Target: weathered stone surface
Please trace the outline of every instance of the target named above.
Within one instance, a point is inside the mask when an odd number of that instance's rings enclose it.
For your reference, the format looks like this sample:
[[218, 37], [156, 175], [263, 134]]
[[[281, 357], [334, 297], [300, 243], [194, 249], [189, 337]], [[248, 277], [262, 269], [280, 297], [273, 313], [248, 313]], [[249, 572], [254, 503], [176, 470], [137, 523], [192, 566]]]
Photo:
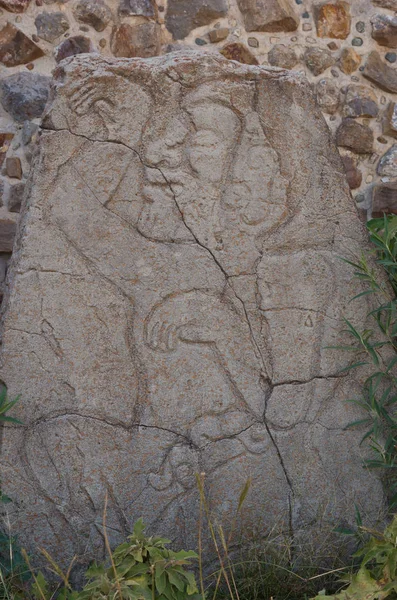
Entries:
[[361, 63], [361, 56], [357, 54], [357, 52], [352, 48], [344, 48], [341, 53], [339, 60], [339, 66], [342, 72], [346, 74], [350, 74], [357, 70]]
[[153, 0], [121, 0], [119, 8], [119, 14], [122, 16], [134, 16], [155, 17], [155, 10]]
[[6, 157], [6, 154], [8, 150], [14, 135], [13, 133], [5, 132], [0, 132], [0, 167], [2, 166]]
[[397, 178], [397, 144], [395, 144], [380, 158], [377, 168], [377, 173], [382, 177]]
[[7, 207], [10, 212], [16, 213], [20, 211], [25, 187], [25, 183], [20, 182], [10, 186], [8, 196], [7, 203]]
[[103, 31], [112, 19], [112, 14], [110, 9], [104, 1], [100, 0], [80, 0], [73, 6], [73, 14], [78, 21], [92, 26], [95, 30], [99, 32]]
[[21, 13], [25, 11], [28, 7], [31, 1], [32, 0], [0, 0], [0, 7], [5, 9], [10, 12], [15, 13]]
[[397, 11], [397, 0], [372, 0], [372, 3], [377, 6], [388, 9], [392, 10]]
[[44, 52], [31, 40], [21, 31], [15, 27], [12, 23], [7, 23], [5, 27], [0, 30], [0, 62], [7, 67], [13, 67], [18, 65], [25, 64], [38, 58], [44, 56]]
[[357, 153], [371, 153], [373, 150], [374, 135], [372, 129], [365, 125], [359, 123], [355, 120], [350, 118], [342, 119], [342, 122], [338, 128], [336, 134], [336, 142], [338, 146], [347, 148]]
[[316, 47], [308, 47], [305, 51], [303, 57], [304, 61], [306, 65], [309, 69], [315, 76], [319, 75], [331, 66], [335, 64], [335, 59], [329, 51], [327, 50]]
[[53, 42], [70, 28], [68, 20], [63, 12], [54, 12], [52, 13], [44, 12], [37, 15], [35, 22], [38, 37], [46, 41], [51, 43]]
[[94, 51], [93, 45], [90, 39], [83, 36], [76, 36], [68, 38], [64, 41], [54, 50], [54, 54], [56, 62], [59, 62], [66, 58], [76, 55], [84, 53], [89, 53]]
[[42, 75], [31, 73], [21, 72], [5, 78], [0, 81], [0, 100], [3, 107], [16, 121], [21, 122], [41, 116], [43, 112], [48, 98], [50, 85], [50, 78]]
[[223, 47], [220, 52], [225, 58], [239, 62], [244, 64], [253, 65], [259, 64], [256, 58], [250, 51], [247, 46], [241, 43], [230, 43]]
[[356, 189], [360, 187], [362, 182], [362, 173], [357, 167], [357, 162], [353, 157], [349, 156], [343, 156], [342, 160], [345, 170], [346, 176], [350, 189]]
[[329, 114], [334, 114], [339, 106], [339, 88], [335, 84], [332, 79], [324, 78], [319, 80], [316, 86], [316, 96], [317, 102], [321, 109], [323, 111]]
[[13, 213], [9, 213], [4, 207], [0, 207], [0, 252], [5, 252], [7, 253], [12, 252], [16, 231], [16, 225], [17, 215]]
[[111, 42], [111, 47], [113, 54], [117, 57], [127, 57], [125, 58], [141, 57], [145, 58], [155, 56], [160, 53], [160, 26], [156, 23], [152, 22], [142, 23], [143, 24], [132, 25], [125, 23], [114, 29]]
[[214, 19], [222, 17], [227, 14], [228, 7], [227, 0], [196, 0], [193, 2], [190, 0], [169, 0], [168, 3], [165, 21], [167, 29], [173, 34], [174, 39], [182, 39], [187, 36], [190, 31], [195, 28], [201, 26], [211, 23]]
[[372, 28], [372, 38], [376, 40], [379, 45], [385, 46], [393, 48], [397, 48], [397, 18], [389, 15], [379, 14], [374, 16], [371, 20]]
[[343, 116], [355, 118], [362, 117], [377, 117], [379, 110], [377, 102], [377, 97], [371, 89], [365, 86], [352, 84], [347, 87], [342, 110]]
[[381, 184], [373, 186], [372, 195], [372, 218], [382, 217], [385, 214], [397, 214], [397, 184], [389, 183], [385, 184]]
[[15, 413], [25, 426], [4, 429], [0, 472], [3, 492], [24, 500], [15, 504], [12, 527], [22, 543], [43, 546], [59, 561], [88, 549], [100, 555], [104, 539], [95, 524], [101, 519], [105, 491], [109, 488], [108, 532], [114, 545], [138, 516], [180, 545], [196, 547], [199, 498], [193, 473], [205, 471], [217, 520], [226, 524], [247, 477], [252, 476], [252, 489], [244, 504], [244, 523], [278, 527], [290, 533], [312, 527], [318, 517], [334, 523], [354, 519], [354, 497], [367, 519], [378, 512], [382, 489], [374, 474], [361, 469], [360, 431], [345, 430], [345, 424], [357, 418], [357, 408], [344, 402], [358, 392], [350, 375], [339, 377], [347, 355], [326, 348], [339, 342], [343, 315], [360, 326], [369, 307], [348, 302], [359, 289], [350, 269], [338, 256], [368, 248], [351, 200], [340, 160], [307, 81], [297, 73], [238, 64], [215, 54], [177, 52], [148, 61], [79, 56], [57, 68], [54, 103], [45, 118], [29, 194], [23, 210], [5, 310], [0, 376], [12, 397], [21, 394]]
[[393, 93], [397, 93], [397, 71], [396, 69], [385, 64], [382, 60], [378, 52], [372, 50], [367, 60], [363, 74], [367, 78], [377, 84], [380, 88]]
[[221, 41], [227, 38], [229, 34], [229, 28], [225, 27], [227, 28], [220, 28], [211, 30], [208, 34], [209, 39], [211, 43], [216, 43]]
[[339, 39], [346, 39], [350, 33], [351, 21], [349, 4], [346, 2], [327, 2], [327, 3], [314, 6], [314, 14], [316, 23], [317, 33], [318, 37], [325, 37]]
[[13, 178], [22, 179], [22, 166], [19, 157], [7, 157], [6, 160], [6, 173], [8, 177]]
[[289, 0], [236, 0], [244, 20], [245, 28], [248, 32], [253, 31], [271, 32], [294, 31], [298, 28], [299, 20], [292, 7], [292, 2]]
[[288, 47], [283, 44], [277, 44], [272, 48], [268, 54], [268, 61], [270, 65], [288, 69], [292, 69], [298, 62], [298, 58], [293, 48]]
[[390, 135], [397, 138], [397, 104], [394, 102], [390, 102], [384, 116], [383, 123], [382, 121], [383, 129], [383, 133], [386, 135]]

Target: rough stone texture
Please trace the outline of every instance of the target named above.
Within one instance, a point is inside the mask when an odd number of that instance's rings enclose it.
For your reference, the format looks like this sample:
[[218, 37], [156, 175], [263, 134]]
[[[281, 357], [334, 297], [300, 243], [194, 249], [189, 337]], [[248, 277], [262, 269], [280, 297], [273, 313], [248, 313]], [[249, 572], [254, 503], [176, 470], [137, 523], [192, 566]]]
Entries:
[[380, 88], [390, 92], [397, 93], [397, 71], [396, 69], [385, 64], [382, 60], [378, 52], [372, 50], [367, 60], [363, 74], [367, 78], [377, 84]]
[[79, 0], [73, 10], [75, 18], [80, 22], [90, 25], [97, 31], [100, 32], [104, 30], [112, 18], [112, 14], [108, 6], [101, 0]]
[[54, 55], [56, 62], [59, 62], [66, 58], [79, 54], [92, 52], [94, 49], [93, 45], [90, 39], [83, 36], [76, 36], [67, 39], [60, 44], [54, 51]]
[[6, 158], [6, 173], [8, 177], [13, 178], [22, 179], [22, 175], [23, 175], [21, 162], [19, 157], [10, 157]]
[[389, 214], [397, 214], [397, 184], [389, 183], [374, 186], [372, 198], [372, 218], [382, 217], [384, 213]]
[[344, 99], [342, 110], [343, 116], [355, 118], [362, 117], [377, 117], [379, 112], [377, 101], [377, 98], [373, 91], [367, 86], [355, 85], [348, 85]]
[[11, 23], [7, 23], [5, 27], [0, 30], [0, 62], [7, 67], [12, 67], [27, 63], [45, 55], [44, 52], [31, 40], [21, 31]]
[[244, 44], [238, 43], [232, 43], [228, 44], [222, 48], [221, 53], [225, 58], [239, 62], [244, 64], [253, 65], [257, 65], [258, 63], [257, 59], [253, 55], [248, 48]]
[[215, 29], [211, 30], [208, 34], [209, 39], [211, 43], [217, 43], [227, 38], [229, 34], [229, 28], [218, 28], [220, 29]]
[[17, 215], [7, 212], [5, 208], [1, 207], [0, 210], [0, 252], [6, 252], [8, 253], [12, 252], [16, 231], [16, 225]]
[[376, 6], [383, 8], [389, 9], [390, 10], [397, 11], [397, 0], [372, 0], [372, 3]]
[[25, 188], [25, 183], [20, 182], [10, 186], [8, 194], [7, 203], [7, 207], [10, 212], [15, 213], [19, 212], [21, 208], [22, 201]]
[[383, 122], [383, 133], [390, 136], [397, 137], [397, 105], [395, 102], [391, 102], [386, 110], [385, 115]]
[[168, 30], [172, 33], [174, 39], [182, 39], [194, 28], [211, 23], [214, 19], [226, 16], [228, 7], [227, 0], [195, 0], [193, 3], [192, 0], [168, 0], [168, 3], [165, 22]]
[[315, 47], [310, 47], [305, 50], [304, 56], [304, 60], [306, 65], [309, 69], [315, 76], [319, 75], [325, 71], [326, 69], [335, 64], [335, 59], [328, 50]]
[[61, 561], [91, 549], [98, 556], [104, 548], [99, 524], [105, 493], [109, 489], [108, 530], [112, 545], [124, 536], [139, 515], [153, 529], [173, 538], [176, 545], [195, 547], [199, 509], [194, 472], [205, 472], [215, 516], [226, 527], [247, 477], [252, 476], [252, 488], [244, 506], [244, 525], [279, 528], [289, 535], [304, 528], [312, 543], [311, 529], [332, 524], [353, 520], [356, 501], [367, 523], [378, 513], [383, 493], [375, 474], [362, 469], [361, 431], [345, 430], [346, 423], [360, 417], [357, 407], [344, 401], [358, 393], [352, 375], [339, 375], [347, 354], [325, 348], [339, 343], [343, 316], [362, 326], [368, 306], [348, 302], [361, 289], [348, 267], [338, 257], [366, 249], [365, 235], [351, 200], [340, 160], [306, 79], [294, 72], [242, 65], [214, 54], [176, 52], [150, 61], [104, 59], [95, 55], [78, 56], [58, 67], [54, 103], [46, 116], [13, 258], [4, 315], [0, 377], [11, 395], [22, 394], [14, 413], [25, 425], [4, 428], [0, 476], [4, 493], [24, 500], [11, 505], [13, 529], [24, 546], [40, 545]]
[[282, 68], [291, 69], [297, 64], [298, 58], [293, 48], [291, 48], [282, 44], [276, 44], [268, 54], [268, 61], [270, 65], [275, 66]]
[[3, 8], [12, 13], [23, 13], [27, 9], [29, 5], [31, 0], [0, 0], [0, 7]]
[[128, 58], [139, 57], [151, 57], [160, 54], [160, 36], [159, 27], [156, 23], [148, 22], [136, 25], [130, 25], [125, 23], [114, 29], [111, 45], [113, 54], [117, 57], [124, 57]]
[[350, 14], [350, 8], [348, 2], [335, 2], [333, 3], [326, 3], [318, 5], [314, 4], [314, 13], [316, 22], [317, 34], [320, 37], [343, 39], [347, 38], [350, 32], [351, 21]]
[[350, 74], [357, 70], [361, 63], [361, 58], [353, 48], [344, 48], [340, 54], [339, 65], [342, 72], [346, 74]]
[[345, 118], [338, 128], [336, 134], [336, 142], [338, 146], [344, 147], [360, 154], [372, 153], [374, 138], [373, 131], [368, 126], [359, 123], [355, 120], [350, 118]]
[[299, 21], [293, 9], [291, 0], [236, 0], [243, 17], [246, 31], [250, 32], [255, 31], [269, 32], [294, 31], [298, 28]]
[[393, 48], [397, 48], [397, 18], [389, 15], [379, 14], [371, 18], [372, 30], [372, 36], [376, 41], [379, 45], [390, 47]]
[[7, 112], [11, 114], [16, 121], [20, 122], [37, 117], [41, 116], [44, 110], [49, 94], [50, 78], [42, 75], [24, 72], [12, 75], [0, 81], [0, 100], [3, 107]]
[[346, 176], [350, 189], [355, 189], [359, 188], [362, 182], [362, 175], [361, 171], [357, 167], [357, 162], [353, 157], [349, 156], [343, 156], [342, 160], [345, 170]]
[[14, 135], [13, 133], [5, 132], [4, 133], [0, 132], [0, 167], [1, 167], [6, 158], [6, 154], [9, 148]]
[[319, 80], [316, 86], [316, 96], [317, 102], [323, 112], [330, 114], [334, 114], [338, 108], [339, 104], [339, 90], [332, 79], [324, 78]]
[[155, 8], [152, 0], [121, 0], [119, 7], [119, 14], [122, 16], [128, 16], [132, 15], [136, 16], [153, 17], [155, 16]]
[[377, 174], [383, 177], [396, 178], [397, 176], [397, 144], [395, 144], [380, 158], [377, 168]]
[[43, 12], [36, 17], [35, 22], [38, 37], [48, 42], [53, 42], [67, 31], [70, 26], [68, 20], [62, 12], [55, 12], [53, 13]]

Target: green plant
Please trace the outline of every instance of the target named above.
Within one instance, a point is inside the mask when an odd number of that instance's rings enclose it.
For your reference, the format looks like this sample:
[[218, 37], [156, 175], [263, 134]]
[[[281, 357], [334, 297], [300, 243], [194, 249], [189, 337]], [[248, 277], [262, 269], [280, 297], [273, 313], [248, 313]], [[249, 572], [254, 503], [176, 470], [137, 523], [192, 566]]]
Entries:
[[329, 596], [323, 591], [312, 600], [322, 600], [326, 597], [338, 600], [381, 600], [386, 599], [393, 600], [397, 599], [397, 514], [382, 533], [364, 528], [361, 529], [370, 534], [370, 539], [360, 550], [355, 553], [356, 557], [361, 558], [361, 564], [358, 572], [348, 577], [349, 585], [339, 593]]
[[355, 353], [360, 358], [342, 370], [346, 371], [365, 366], [372, 371], [364, 381], [361, 397], [348, 400], [359, 406], [365, 414], [362, 418], [347, 425], [347, 427], [367, 427], [361, 442], [368, 440], [372, 451], [372, 456], [365, 461], [365, 467], [383, 469], [386, 483], [385, 488], [388, 494], [390, 508], [397, 507], [397, 422], [395, 408], [397, 399], [397, 216], [386, 216], [382, 219], [373, 219], [367, 223], [371, 241], [375, 247], [374, 253], [376, 261], [381, 267], [386, 277], [382, 276], [380, 270], [372, 267], [364, 255], [356, 261], [342, 259], [355, 268], [354, 275], [364, 284], [365, 289], [351, 300], [356, 300], [364, 296], [373, 295], [375, 307], [368, 313], [376, 328], [359, 331], [350, 321], [344, 319], [347, 327], [344, 331], [352, 340], [352, 344], [335, 347]]
[[107, 569], [102, 565], [93, 564], [85, 576], [91, 580], [76, 597], [80, 600], [100, 600], [104, 599], [115, 600], [184, 600], [188, 597], [194, 600], [199, 597], [194, 575], [184, 567], [191, 565], [191, 561], [197, 558], [197, 554], [191, 551], [183, 551], [175, 552], [165, 547], [170, 541], [159, 537], [146, 537], [144, 533], [144, 524], [140, 518], [135, 524], [132, 535], [128, 537], [127, 541], [116, 548], [111, 556], [111, 564]]

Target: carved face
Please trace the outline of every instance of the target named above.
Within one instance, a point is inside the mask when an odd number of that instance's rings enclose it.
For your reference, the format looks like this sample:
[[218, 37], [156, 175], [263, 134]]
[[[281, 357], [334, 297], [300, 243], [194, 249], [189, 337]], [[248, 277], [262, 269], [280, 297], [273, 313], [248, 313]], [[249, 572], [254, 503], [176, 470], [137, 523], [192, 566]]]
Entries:
[[[223, 88], [215, 84], [204, 84], [186, 96], [182, 103], [182, 111], [177, 107], [170, 108], [170, 119], [161, 132], [149, 134], [145, 146], [146, 177], [144, 192], [145, 203], [139, 224], [141, 231], [162, 241], [190, 241], [195, 239], [212, 251], [230, 253], [235, 243], [234, 238], [241, 234], [252, 237], [277, 227], [287, 217], [286, 194], [287, 184], [283, 184], [277, 154], [266, 138], [257, 113], [250, 111], [244, 115], [233, 106], [233, 85], [229, 84]], [[249, 89], [252, 104], [254, 93]], [[225, 235], [231, 237], [228, 245]]]

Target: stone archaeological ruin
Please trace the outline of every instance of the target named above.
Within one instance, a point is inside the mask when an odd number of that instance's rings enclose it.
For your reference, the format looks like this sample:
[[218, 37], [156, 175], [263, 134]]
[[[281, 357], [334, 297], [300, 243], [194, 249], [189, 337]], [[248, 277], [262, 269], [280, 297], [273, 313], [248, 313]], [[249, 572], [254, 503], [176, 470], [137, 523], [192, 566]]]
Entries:
[[293, 535], [324, 522], [352, 521], [355, 502], [366, 518], [377, 516], [382, 491], [377, 479], [362, 468], [359, 444], [362, 432], [343, 429], [357, 414], [345, 401], [359, 389], [352, 375], [340, 372], [347, 362], [346, 354], [327, 348], [340, 343], [342, 316], [363, 323], [366, 305], [348, 302], [359, 289], [350, 268], [338, 258], [360, 252], [366, 245], [363, 228], [349, 194], [342, 163], [306, 79], [298, 73], [274, 68], [243, 65], [214, 55], [190, 51], [149, 59], [114, 59], [80, 54], [57, 67], [51, 102], [45, 116], [19, 226], [5, 301], [1, 374], [11, 396], [22, 394], [16, 413], [24, 425], [4, 428], [0, 469], [3, 489], [14, 501], [10, 510], [13, 528], [28, 547], [43, 546], [61, 561], [90, 550], [98, 554], [103, 550], [102, 515], [106, 491], [109, 499], [108, 524], [112, 542], [125, 538], [137, 518], [186, 547], [196, 547], [199, 499], [194, 473], [205, 473], [209, 501], [219, 522], [227, 524], [247, 477], [253, 480], [245, 507], [245, 521], [265, 531], [272, 526]]

